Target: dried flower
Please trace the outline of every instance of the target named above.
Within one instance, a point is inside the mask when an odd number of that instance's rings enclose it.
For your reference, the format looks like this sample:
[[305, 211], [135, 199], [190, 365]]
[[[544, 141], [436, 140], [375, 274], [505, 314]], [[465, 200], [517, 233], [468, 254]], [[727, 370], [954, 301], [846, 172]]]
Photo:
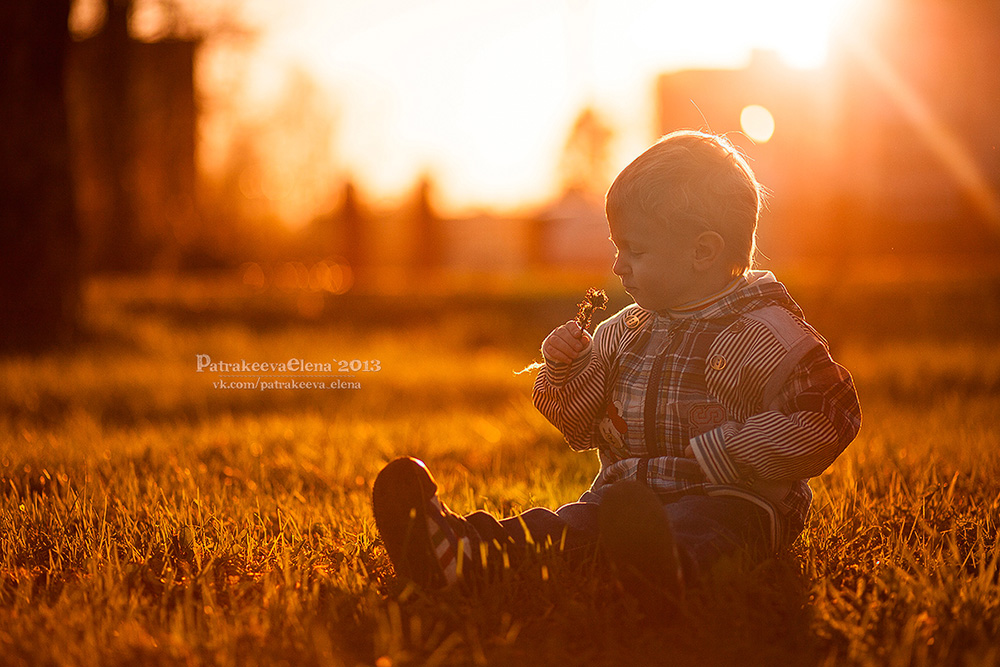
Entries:
[[598, 310], [604, 310], [608, 302], [608, 297], [603, 289], [591, 288], [587, 290], [583, 300], [579, 305], [579, 309], [577, 314], [575, 320], [580, 327], [585, 330], [590, 328], [591, 323], [594, 312]]

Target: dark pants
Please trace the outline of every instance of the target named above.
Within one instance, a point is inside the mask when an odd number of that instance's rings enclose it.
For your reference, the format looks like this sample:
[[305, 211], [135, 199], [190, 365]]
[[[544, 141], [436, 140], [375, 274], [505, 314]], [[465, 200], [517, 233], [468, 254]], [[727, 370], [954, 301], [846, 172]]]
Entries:
[[[765, 510], [742, 498], [690, 494], [662, 505], [671, 525], [673, 538], [679, 552], [686, 575], [695, 578], [714, 564], [719, 558], [743, 552], [759, 558], [769, 551], [769, 519]], [[596, 495], [588, 492], [583, 501], [567, 504], [554, 511], [543, 508], [533, 508], [517, 516], [500, 520], [485, 512], [478, 511], [456, 520], [471, 528], [470, 537], [489, 544], [505, 546], [513, 564], [525, 553], [527, 542], [525, 528], [535, 544], [545, 544], [548, 539], [558, 548], [561, 544], [565, 556], [572, 560], [588, 558], [595, 553], [598, 541], [598, 504]]]

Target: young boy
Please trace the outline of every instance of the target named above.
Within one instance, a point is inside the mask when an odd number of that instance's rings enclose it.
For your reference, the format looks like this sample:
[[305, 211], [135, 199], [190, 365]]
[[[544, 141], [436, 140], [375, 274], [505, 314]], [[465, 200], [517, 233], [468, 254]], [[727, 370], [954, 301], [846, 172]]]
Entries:
[[831, 359], [826, 343], [803, 319], [800, 309], [770, 272], [752, 270], [762, 189], [745, 160], [723, 137], [685, 130], [665, 136], [624, 169], [607, 192], [606, 212], [617, 256], [612, 269], [635, 302], [600, 324], [592, 337], [572, 320], [557, 328], [542, 343], [543, 364], [534, 384], [533, 403], [576, 450], [598, 449], [601, 471], [580, 500], [553, 511], [537, 508], [501, 522], [481, 511], [461, 518], [440, 503], [430, 473], [415, 459], [396, 459], [381, 472], [372, 490], [376, 522], [396, 571], [430, 587], [454, 583], [465, 566], [477, 570], [493, 550], [516, 556], [526, 543], [551, 540], [569, 552], [585, 552], [598, 542], [621, 573], [673, 587], [711, 566], [722, 555], [738, 553], [762, 555], [789, 545], [803, 528], [812, 497], [806, 479], [821, 474], [856, 436], [862, 416], [850, 374]]

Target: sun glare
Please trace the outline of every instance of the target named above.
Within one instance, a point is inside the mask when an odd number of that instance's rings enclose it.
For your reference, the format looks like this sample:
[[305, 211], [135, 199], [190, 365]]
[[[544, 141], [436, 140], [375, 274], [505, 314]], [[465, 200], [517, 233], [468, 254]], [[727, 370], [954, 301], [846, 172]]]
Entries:
[[816, 69], [824, 66], [828, 60], [831, 41], [837, 31], [842, 30], [857, 12], [857, 0], [812, 0], [805, 2], [798, 0], [773, 0], [760, 9], [755, 30], [755, 38], [778, 53], [788, 65], [801, 69]]
[[[365, 3], [329, 3], [322, 0], [292, 0], [293, 8], [256, 17], [261, 28], [247, 89], [255, 93], [247, 108], [260, 110], [283, 88], [275, 78], [281, 70], [308, 72], [332, 101], [330, 117], [335, 119], [331, 160], [341, 173], [353, 175], [373, 195], [394, 197], [408, 190], [422, 172], [435, 177], [439, 200], [451, 209], [484, 206], [507, 208], [530, 201], [541, 202], [554, 194], [559, 154], [576, 114], [587, 105], [595, 107], [615, 125], [612, 167], [620, 167], [650, 140], [647, 131], [653, 112], [647, 92], [658, 74], [684, 68], [739, 68], [755, 49], [773, 50], [794, 67], [818, 67], [825, 61], [832, 31], [853, 0], [760, 0], [754, 4], [729, 0], [703, 0], [697, 7], [645, 0], [579, 0], [568, 3], [486, 0], [474, 3], [446, 0], [431, 3], [376, 0]], [[744, 132], [760, 143], [769, 140], [775, 122], [766, 109], [748, 106], [741, 120]]]

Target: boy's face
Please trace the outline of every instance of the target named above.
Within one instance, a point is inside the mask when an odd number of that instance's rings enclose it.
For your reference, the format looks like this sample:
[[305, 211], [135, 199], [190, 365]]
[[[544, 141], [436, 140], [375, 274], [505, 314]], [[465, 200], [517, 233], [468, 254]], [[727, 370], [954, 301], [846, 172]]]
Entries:
[[649, 310], [659, 311], [676, 307], [707, 295], [704, 274], [695, 270], [695, 234], [685, 231], [674, 231], [665, 223], [628, 210], [608, 215], [612, 241], [617, 250], [613, 271], [620, 278], [625, 289], [638, 305]]

